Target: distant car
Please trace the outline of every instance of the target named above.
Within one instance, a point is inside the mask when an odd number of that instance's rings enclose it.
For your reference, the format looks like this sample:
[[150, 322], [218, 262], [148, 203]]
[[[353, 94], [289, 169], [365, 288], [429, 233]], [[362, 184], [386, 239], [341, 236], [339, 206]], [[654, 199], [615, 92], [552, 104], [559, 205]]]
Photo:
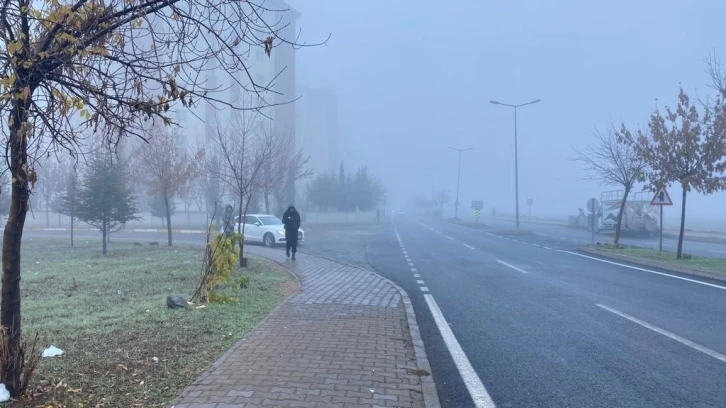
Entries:
[[[255, 242], [262, 243], [267, 246], [273, 246], [277, 244], [286, 242], [284, 226], [282, 220], [276, 216], [265, 214], [249, 214], [244, 217], [244, 242]], [[298, 243], [303, 243], [305, 235], [303, 229], [298, 229]], [[235, 232], [239, 230], [241, 226], [239, 220], [239, 216], [235, 218]], [[224, 233], [224, 227], [219, 231]]]

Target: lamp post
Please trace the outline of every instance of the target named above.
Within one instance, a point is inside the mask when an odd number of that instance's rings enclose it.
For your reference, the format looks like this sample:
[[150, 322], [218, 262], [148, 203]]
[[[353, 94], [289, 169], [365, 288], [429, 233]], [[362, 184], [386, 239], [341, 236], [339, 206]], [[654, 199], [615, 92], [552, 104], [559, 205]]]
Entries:
[[462, 149], [456, 148], [449, 146], [448, 148], [452, 150], [457, 151], [459, 154], [458, 170], [457, 181], [456, 197], [455, 206], [455, 219], [458, 219], [458, 209], [460, 204], [459, 201], [460, 176], [461, 172], [461, 163], [463, 152], [466, 151], [475, 150], [472, 148], [466, 148]]
[[494, 100], [490, 101], [491, 104], [504, 106], [514, 108], [514, 131], [515, 153], [515, 190], [516, 212], [516, 230], [519, 231], [520, 220], [519, 217], [519, 200], [518, 177], [518, 154], [517, 123], [517, 108], [523, 107], [523, 106], [535, 104], [541, 101], [538, 99], [525, 103], [516, 105], [503, 103]]

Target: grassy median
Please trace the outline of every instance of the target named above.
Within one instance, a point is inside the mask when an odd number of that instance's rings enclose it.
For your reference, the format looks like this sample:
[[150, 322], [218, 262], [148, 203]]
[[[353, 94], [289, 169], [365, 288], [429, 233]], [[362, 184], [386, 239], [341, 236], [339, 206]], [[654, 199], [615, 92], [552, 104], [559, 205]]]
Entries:
[[623, 246], [616, 248], [611, 245], [586, 246], [587, 249], [605, 253], [617, 254], [633, 258], [633, 260], [640, 260], [655, 261], [670, 266], [675, 266], [695, 269], [715, 274], [726, 276], [726, 259], [699, 257], [685, 253], [682, 259], [676, 259], [676, 253], [666, 251], [660, 252], [657, 250], [634, 246]]
[[25, 239], [23, 243], [22, 297], [24, 333], [39, 333], [41, 348], [53, 344], [66, 352], [60, 357], [43, 359], [30, 388], [32, 400], [21, 406], [84, 407], [163, 407], [182, 389], [206, 369], [293, 290], [296, 284], [287, 272], [258, 258], [251, 257], [249, 268], [243, 273], [251, 277], [250, 285], [239, 293], [240, 303], [175, 310], [166, 307], [166, 295], [174, 293], [189, 298], [195, 289], [200, 270], [201, 248], [182, 247], [142, 246], [115, 242], [109, 247], [110, 254], [102, 257], [99, 243], [83, 243], [72, 250], [66, 241]]

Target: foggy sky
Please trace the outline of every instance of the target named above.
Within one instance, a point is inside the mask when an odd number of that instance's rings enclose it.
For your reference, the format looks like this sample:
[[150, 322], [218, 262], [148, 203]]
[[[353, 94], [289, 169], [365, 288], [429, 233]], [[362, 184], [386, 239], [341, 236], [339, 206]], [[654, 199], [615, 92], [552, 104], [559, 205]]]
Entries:
[[[435, 183], [455, 193], [457, 155], [446, 146], [473, 147], [477, 150], [465, 153], [462, 169], [460, 201], [467, 210], [471, 199], [484, 199], [486, 209], [514, 212], [513, 110], [489, 104], [491, 99], [514, 104], [542, 98], [542, 103], [519, 110], [520, 203], [524, 208], [527, 198], [534, 198], [533, 214], [574, 214], [590, 198], [609, 188], [582, 180], [581, 165], [570, 161], [574, 147], [581, 148], [590, 142], [593, 129], [607, 130], [610, 121], [645, 127], [657, 97], [659, 106], [674, 105], [680, 81], [688, 92], [709, 93], [703, 60], [714, 50], [726, 59], [722, 20], [726, 12], [726, 2], [717, 0], [682, 1], [658, 0], [587, 2], [573, 0], [543, 1], [419, 1], [407, 0], [354, 2], [291, 0], [291, 5], [303, 15], [298, 23], [305, 40], [316, 41], [333, 32], [328, 45], [298, 51], [298, 83], [328, 88], [340, 95], [340, 149], [344, 160], [352, 165], [366, 164], [386, 182], [391, 202], [401, 203], [414, 194], [431, 194], [431, 179], [425, 167], [440, 167]], [[689, 216], [726, 218], [723, 211], [726, 194], [704, 197], [689, 195]], [[678, 205], [678, 188], [671, 187], [671, 194]], [[677, 207], [665, 211], [677, 214]]]

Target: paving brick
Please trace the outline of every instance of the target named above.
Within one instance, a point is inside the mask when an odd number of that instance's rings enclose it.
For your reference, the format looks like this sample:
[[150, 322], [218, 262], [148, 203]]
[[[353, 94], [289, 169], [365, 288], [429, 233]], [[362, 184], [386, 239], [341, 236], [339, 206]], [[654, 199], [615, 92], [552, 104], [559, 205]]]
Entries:
[[176, 408], [237, 408], [253, 406], [288, 407], [324, 407], [389, 406], [424, 407], [421, 380], [407, 371], [416, 366], [417, 355], [409, 333], [406, 307], [398, 289], [380, 276], [365, 270], [301, 253], [294, 263], [285, 259], [283, 251], [252, 246], [251, 251], [286, 265], [301, 279], [301, 291], [277, 309], [184, 391], [171, 404]]

